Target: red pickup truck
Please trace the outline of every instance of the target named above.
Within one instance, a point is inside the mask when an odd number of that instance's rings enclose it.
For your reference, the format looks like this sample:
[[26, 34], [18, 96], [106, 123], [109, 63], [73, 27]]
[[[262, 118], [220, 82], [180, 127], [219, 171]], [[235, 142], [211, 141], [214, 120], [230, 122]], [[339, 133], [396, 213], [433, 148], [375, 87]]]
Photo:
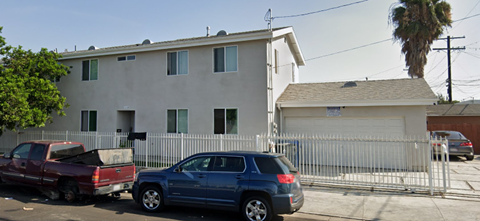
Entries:
[[36, 187], [52, 199], [58, 199], [62, 193], [66, 200], [70, 202], [85, 195], [95, 196], [100, 195], [106, 195], [111, 193], [118, 196], [121, 191], [131, 190], [133, 184], [135, 173], [135, 167], [133, 163], [133, 156], [132, 149], [100, 149], [86, 152], [83, 144], [79, 142], [43, 140], [41, 141], [30, 141], [22, 143], [15, 148], [10, 152], [4, 154], [3, 158], [0, 158], [0, 177], [3, 182], [12, 183]]

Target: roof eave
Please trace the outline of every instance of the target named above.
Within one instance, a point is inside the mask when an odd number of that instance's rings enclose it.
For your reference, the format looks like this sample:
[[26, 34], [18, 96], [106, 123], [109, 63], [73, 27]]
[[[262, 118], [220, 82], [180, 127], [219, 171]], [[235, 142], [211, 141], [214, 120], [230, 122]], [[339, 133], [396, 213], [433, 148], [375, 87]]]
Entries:
[[70, 54], [62, 54], [63, 58], [58, 60], [67, 60], [71, 59], [91, 57], [112, 55], [121, 54], [162, 50], [176, 49], [183, 48], [200, 46], [220, 44], [231, 43], [246, 41], [251, 41], [256, 40], [267, 39], [272, 37], [272, 32], [262, 32], [260, 33], [251, 33], [239, 35], [235, 35], [218, 37], [195, 39], [183, 41], [175, 41], [158, 44], [146, 45], [140, 45], [136, 46], [119, 48], [103, 49], [96, 51], [95, 50], [78, 52]]
[[431, 105], [435, 103], [438, 99], [406, 99], [402, 100], [365, 100], [343, 101], [291, 101], [277, 102], [277, 106], [282, 108], [285, 107], [329, 107], [348, 106], [353, 107], [384, 106], [416, 106]]
[[288, 27], [286, 28], [278, 30], [272, 32], [272, 38], [276, 38], [285, 34], [293, 47], [294, 55], [296, 62], [298, 66], [305, 66], [305, 60], [302, 53], [295, 34], [293, 28], [294, 27]]

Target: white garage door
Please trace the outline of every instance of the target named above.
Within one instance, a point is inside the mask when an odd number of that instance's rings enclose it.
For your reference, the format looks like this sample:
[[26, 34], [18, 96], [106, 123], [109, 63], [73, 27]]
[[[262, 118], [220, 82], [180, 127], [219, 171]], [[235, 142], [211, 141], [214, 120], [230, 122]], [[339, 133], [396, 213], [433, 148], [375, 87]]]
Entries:
[[401, 136], [405, 135], [405, 125], [404, 118], [400, 117], [376, 118], [359, 118], [337, 117], [314, 118], [304, 117], [306, 118], [285, 117], [285, 133], [319, 134], [352, 135], [363, 135], [386, 136]]

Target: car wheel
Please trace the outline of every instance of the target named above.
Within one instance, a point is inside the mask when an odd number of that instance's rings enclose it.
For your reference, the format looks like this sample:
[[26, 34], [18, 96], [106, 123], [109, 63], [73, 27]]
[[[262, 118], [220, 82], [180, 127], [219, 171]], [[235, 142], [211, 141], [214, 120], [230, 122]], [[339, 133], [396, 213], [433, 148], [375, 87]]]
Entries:
[[242, 213], [245, 219], [251, 221], [269, 221], [272, 217], [272, 212], [271, 208], [268, 202], [262, 197], [257, 196], [253, 196], [248, 198], [244, 202], [242, 208]]
[[164, 206], [163, 197], [163, 195], [161, 191], [158, 187], [154, 186], [146, 186], [148, 187], [144, 188], [141, 194], [141, 199], [140, 203], [143, 209], [148, 212], [157, 212], [162, 210]]
[[469, 161], [472, 161], [474, 158], [474, 156], [472, 155], [466, 155], [466, 159]]

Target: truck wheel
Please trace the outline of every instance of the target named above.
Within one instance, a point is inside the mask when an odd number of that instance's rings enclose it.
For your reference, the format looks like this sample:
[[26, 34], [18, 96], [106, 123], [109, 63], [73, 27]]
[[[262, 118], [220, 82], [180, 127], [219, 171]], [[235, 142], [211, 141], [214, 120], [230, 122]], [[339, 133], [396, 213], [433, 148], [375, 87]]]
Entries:
[[164, 204], [162, 191], [157, 187], [152, 185], [148, 186], [142, 190], [140, 197], [141, 200], [140, 203], [143, 209], [148, 212], [158, 212], [162, 210], [163, 210]]
[[65, 198], [69, 203], [70, 201], [70, 203], [75, 201], [76, 197], [75, 193], [73, 192], [75, 191], [69, 190], [65, 193]]
[[267, 200], [266, 201], [263, 197], [257, 196], [253, 196], [248, 198], [244, 201], [241, 212], [246, 220], [253, 221], [269, 221], [272, 217], [272, 211], [269, 204]]

